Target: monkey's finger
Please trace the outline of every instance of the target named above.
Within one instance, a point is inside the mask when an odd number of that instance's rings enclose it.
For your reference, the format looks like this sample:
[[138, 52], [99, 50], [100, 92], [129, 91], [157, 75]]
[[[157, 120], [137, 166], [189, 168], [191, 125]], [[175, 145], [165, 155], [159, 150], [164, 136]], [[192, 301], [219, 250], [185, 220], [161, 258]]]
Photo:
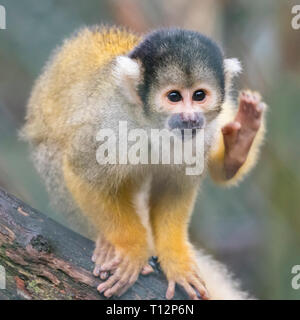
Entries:
[[103, 265], [104, 265], [108, 262], [112, 260], [114, 256], [114, 249], [111, 245], [107, 250], [108, 251], [103, 252], [103, 253], [99, 258], [99, 260], [97, 260], [98, 264], [101, 266], [101, 270], [104, 271], [111, 271], [108, 269], [103, 269]]
[[136, 281], [138, 277], [138, 273], [134, 274], [133, 274], [129, 280], [127, 285], [122, 288], [117, 294], [118, 297], [122, 296]]
[[142, 275], [147, 275], [154, 272], [153, 268], [148, 264], [144, 266], [141, 272]]
[[96, 239], [96, 244], [95, 249], [93, 253], [92, 260], [91, 258], [92, 262], [94, 262], [95, 264], [97, 257], [98, 257], [100, 253], [101, 243], [100, 237], [98, 237], [97, 241]]
[[255, 115], [257, 118], [260, 117], [264, 110], [266, 110], [267, 106], [264, 102], [259, 102], [261, 103], [258, 103], [255, 107], [256, 114]]
[[237, 114], [235, 120], [241, 123], [244, 131], [250, 130], [251, 131], [257, 131], [259, 128], [262, 115], [264, 107], [264, 105], [261, 101], [261, 96], [257, 93], [249, 91], [241, 93], [239, 100], [239, 106]]
[[106, 291], [104, 295], [107, 297], [111, 297], [111, 296], [116, 294], [122, 291], [123, 293], [123, 289], [126, 288], [126, 290], [131, 286], [132, 286], [135, 281], [136, 281], [138, 276], [138, 272], [136, 270], [131, 276], [130, 273], [126, 272], [124, 276], [118, 281], [115, 283], [113, 287]]
[[127, 293], [127, 290], [134, 284], [131, 283], [129, 283], [121, 289], [117, 294], [118, 297], [121, 297], [126, 291]]
[[100, 273], [100, 265], [95, 265], [93, 272], [93, 275], [96, 277], [98, 277]]
[[197, 266], [194, 270], [193, 275], [191, 278], [192, 279], [196, 279], [198, 281], [206, 288], [206, 284], [202, 277], [200, 275]]
[[107, 253], [107, 252], [111, 246], [107, 241], [101, 239], [101, 241], [99, 240], [97, 241], [96, 248], [94, 252], [93, 259], [95, 256], [95, 263], [100, 265]]
[[129, 284], [129, 283], [121, 289], [117, 294], [118, 297], [121, 297], [132, 285], [133, 284]]
[[222, 128], [222, 131], [224, 140], [225, 148], [229, 148], [236, 144], [238, 136], [239, 130], [241, 129], [241, 125], [239, 122], [235, 121], [230, 123], [229, 123]]
[[101, 271], [107, 271], [113, 269], [117, 266], [122, 262], [122, 258], [119, 256], [116, 257], [112, 260], [103, 264], [101, 267]]
[[[103, 271], [101, 264], [105, 258], [105, 256], [107, 256], [108, 251], [102, 251], [100, 255], [100, 256], [97, 257], [96, 262], [95, 269], [94, 267], [93, 275], [97, 277], [101, 273], [101, 269]], [[110, 271], [108, 270], [103, 270], [106, 271]]]
[[111, 288], [105, 291], [104, 295], [108, 298], [112, 296], [125, 286], [126, 286], [128, 282], [128, 278], [126, 277], [122, 277], [124, 278], [119, 279]]
[[109, 278], [109, 279], [102, 283], [97, 287], [97, 289], [100, 293], [104, 292], [108, 289], [112, 287], [121, 277], [119, 273], [116, 272], [116, 273]]
[[187, 293], [190, 299], [195, 300], [200, 300], [200, 299], [197, 294], [194, 288], [185, 280], [179, 282], [180, 286], [182, 286]]
[[199, 279], [195, 277], [191, 279], [190, 284], [198, 291], [200, 295], [203, 300], [209, 300], [210, 298], [207, 288], [203, 284], [202, 282], [198, 280]]
[[241, 128], [241, 124], [239, 122], [235, 121], [234, 121], [232, 122], [231, 122], [227, 124], [222, 128], [222, 132], [224, 136], [229, 135], [231, 135], [236, 132]]
[[121, 265], [119, 270], [123, 270], [120, 272], [122, 275], [119, 280], [115, 283], [113, 287], [107, 290], [104, 295], [107, 297], [111, 297], [111, 296], [119, 293], [124, 287], [128, 288], [133, 285], [133, 284], [137, 279], [139, 275], [140, 271], [140, 269], [135, 266], [129, 265], [126, 262]]
[[170, 300], [174, 297], [175, 291], [175, 282], [174, 280], [170, 280], [168, 284], [168, 287], [166, 293], [166, 299]]

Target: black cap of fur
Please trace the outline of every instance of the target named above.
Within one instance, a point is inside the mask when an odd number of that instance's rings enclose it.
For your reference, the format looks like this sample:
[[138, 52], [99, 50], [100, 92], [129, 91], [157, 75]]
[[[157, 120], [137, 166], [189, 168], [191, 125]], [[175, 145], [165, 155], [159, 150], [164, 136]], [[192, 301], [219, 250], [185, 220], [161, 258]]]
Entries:
[[180, 29], [162, 29], [149, 34], [144, 39], [129, 55], [130, 58], [137, 59], [141, 61], [144, 72], [144, 80], [139, 89], [139, 93], [144, 102], [146, 101], [150, 86], [155, 80], [156, 71], [160, 70], [166, 63], [174, 63], [180, 67], [184, 71], [187, 76], [191, 74], [196, 65], [202, 64], [211, 71], [219, 86], [220, 92], [224, 97], [225, 86], [225, 82], [223, 62], [223, 53], [218, 45], [209, 38], [197, 32]]

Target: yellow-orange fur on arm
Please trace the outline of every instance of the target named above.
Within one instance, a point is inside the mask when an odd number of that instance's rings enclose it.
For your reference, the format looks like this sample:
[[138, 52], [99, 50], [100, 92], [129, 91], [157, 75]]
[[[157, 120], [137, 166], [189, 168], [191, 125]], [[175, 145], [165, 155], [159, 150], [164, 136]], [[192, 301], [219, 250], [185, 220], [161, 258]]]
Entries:
[[75, 173], [67, 158], [65, 156], [63, 167], [64, 178], [67, 186], [74, 200], [86, 216], [93, 222], [96, 229], [104, 236], [106, 240], [114, 245], [116, 249], [128, 254], [142, 265], [147, 262], [149, 255], [146, 230], [140, 221], [132, 202], [133, 194], [138, 186], [131, 181], [128, 181], [120, 186], [116, 193], [107, 193], [100, 190], [97, 186], [87, 182], [79, 175]]
[[194, 253], [188, 239], [188, 224], [195, 196], [196, 190], [188, 192], [177, 199], [171, 195], [163, 195], [157, 202], [152, 204], [151, 211], [151, 222], [153, 230], [155, 244], [161, 265], [168, 278], [176, 278], [176, 274], [184, 274], [190, 271], [192, 259], [194, 259]]

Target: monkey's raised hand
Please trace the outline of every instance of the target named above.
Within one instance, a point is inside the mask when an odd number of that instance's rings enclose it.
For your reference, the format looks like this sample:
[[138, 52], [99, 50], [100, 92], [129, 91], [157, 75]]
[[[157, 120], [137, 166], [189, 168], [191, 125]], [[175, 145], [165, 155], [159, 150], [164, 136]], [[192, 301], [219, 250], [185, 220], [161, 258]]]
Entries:
[[235, 175], [242, 165], [246, 162], [249, 151], [253, 143], [255, 137], [260, 127], [263, 114], [266, 105], [261, 100], [259, 93], [248, 91], [242, 91], [239, 98], [239, 106], [237, 114], [233, 122], [229, 123], [222, 128], [225, 148], [224, 166], [226, 178], [230, 179]]

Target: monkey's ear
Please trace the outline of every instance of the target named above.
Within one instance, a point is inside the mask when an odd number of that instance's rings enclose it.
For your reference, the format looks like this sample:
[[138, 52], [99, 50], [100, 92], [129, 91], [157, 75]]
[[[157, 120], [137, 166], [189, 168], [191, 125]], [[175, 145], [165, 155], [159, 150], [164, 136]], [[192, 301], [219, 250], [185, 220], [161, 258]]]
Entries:
[[137, 86], [139, 82], [141, 75], [140, 65], [137, 61], [126, 56], [118, 56], [116, 59], [116, 63], [114, 67], [113, 73], [115, 78], [118, 85], [124, 88], [124, 93], [129, 100], [133, 103], [140, 103], [139, 97], [137, 93]]
[[125, 77], [138, 80], [140, 75], [140, 67], [137, 61], [130, 58], [126, 56], [118, 56], [116, 59], [115, 75], [121, 77], [119, 78]]
[[226, 75], [230, 75], [231, 78], [237, 75], [242, 72], [242, 67], [240, 61], [236, 58], [232, 58], [228, 59], [225, 59], [224, 62], [224, 70]]
[[236, 58], [231, 58], [229, 59], [224, 59], [224, 63], [225, 81], [225, 88], [226, 92], [230, 92], [232, 81], [233, 78], [242, 72], [242, 67], [240, 61]]

